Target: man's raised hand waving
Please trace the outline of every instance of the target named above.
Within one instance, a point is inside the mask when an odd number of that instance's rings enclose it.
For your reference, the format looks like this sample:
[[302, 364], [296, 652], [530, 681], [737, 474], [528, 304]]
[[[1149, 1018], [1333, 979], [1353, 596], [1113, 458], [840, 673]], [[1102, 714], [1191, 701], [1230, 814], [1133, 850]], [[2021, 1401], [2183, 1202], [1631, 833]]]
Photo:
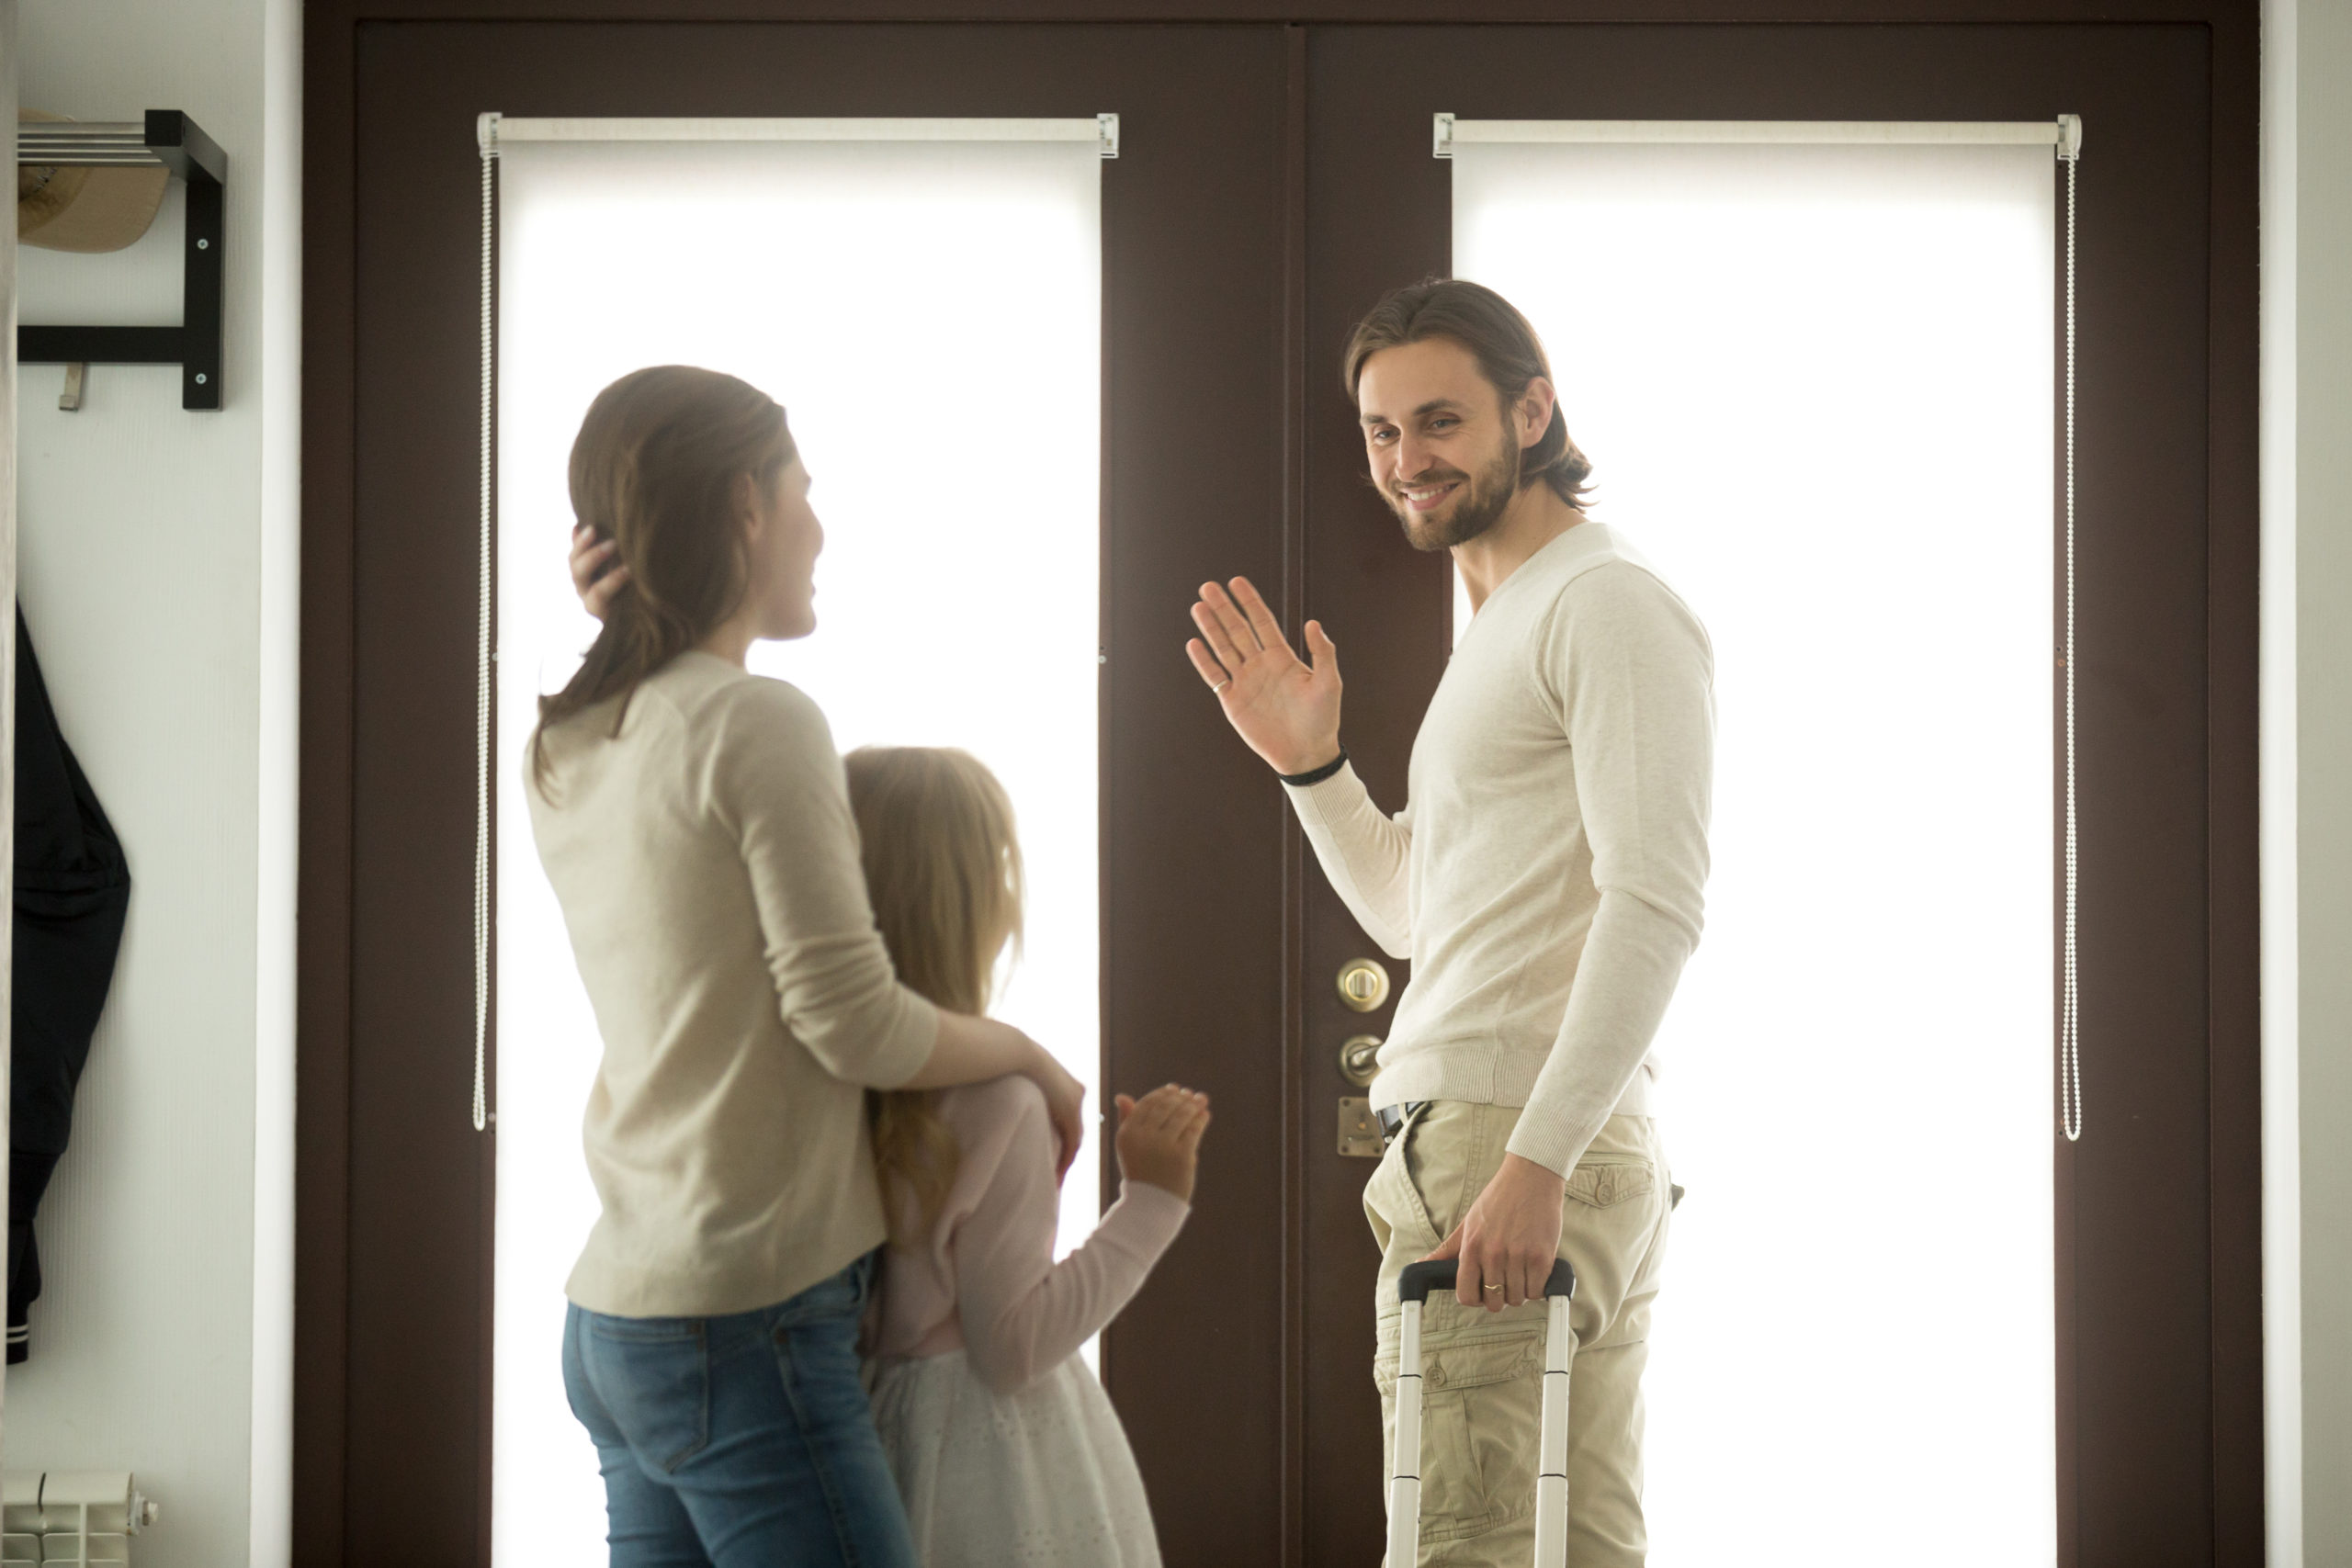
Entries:
[[1317, 621], [1307, 620], [1303, 630], [1312, 663], [1300, 660], [1261, 596], [1246, 578], [1236, 577], [1228, 587], [1204, 582], [1191, 615], [1202, 635], [1189, 641], [1186, 650], [1197, 671], [1218, 697], [1226, 716], [1247, 744], [1280, 774], [1305, 774], [1332, 763], [1341, 755], [1339, 739], [1341, 689], [1334, 644]]

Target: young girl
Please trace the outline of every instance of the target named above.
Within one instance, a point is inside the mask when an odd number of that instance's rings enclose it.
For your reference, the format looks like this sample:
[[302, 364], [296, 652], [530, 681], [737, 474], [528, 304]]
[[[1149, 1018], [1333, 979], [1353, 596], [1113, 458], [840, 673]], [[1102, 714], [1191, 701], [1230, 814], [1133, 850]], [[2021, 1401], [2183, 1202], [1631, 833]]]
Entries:
[[[1188, 1213], [1198, 1143], [1209, 1122], [1207, 1097], [1170, 1085], [1135, 1100], [1117, 1097], [1122, 1195], [1084, 1245], [1056, 1265], [1057, 1144], [1042, 1096], [1027, 1079], [1013, 1077], [959, 1089], [871, 1094], [875, 1152], [891, 1216], [876, 1337], [875, 1416], [900, 1488], [918, 1551], [929, 1568], [1139, 1568], [1161, 1562], [1139, 1474], [1109, 1400], [1076, 1352], [1130, 1300]], [[1010, 805], [996, 778], [960, 750], [862, 749], [844, 760], [876, 919], [903, 983], [943, 1008], [979, 1013], [999, 956], [1019, 933], [1021, 870]]]

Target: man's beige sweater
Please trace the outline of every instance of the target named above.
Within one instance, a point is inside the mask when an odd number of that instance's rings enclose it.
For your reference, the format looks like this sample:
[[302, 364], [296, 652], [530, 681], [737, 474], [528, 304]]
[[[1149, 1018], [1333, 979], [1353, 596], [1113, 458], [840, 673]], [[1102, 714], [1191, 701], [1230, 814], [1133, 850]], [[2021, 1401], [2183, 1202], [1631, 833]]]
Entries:
[[1479, 609], [1432, 698], [1410, 756], [1408, 808], [1391, 819], [1376, 808], [1351, 768], [1290, 794], [1322, 866], [1368, 936], [1414, 968], [1380, 1054], [1374, 1104], [1450, 1099], [1525, 1108], [1508, 1150], [1565, 1175], [1611, 1112], [1650, 1112], [1651, 1041], [1702, 928], [1713, 753], [1712, 652], [1703, 628], [1684, 603], [1605, 525], [1573, 525], [1508, 576]]
[[783, 1301], [841, 1269], [885, 1239], [885, 1224], [863, 1109], [864, 1086], [894, 1087], [926, 1063], [938, 1032], [936, 1010], [899, 984], [871, 914], [842, 766], [820, 710], [801, 692], [700, 652], [685, 652], [639, 684], [615, 735], [616, 699], [546, 731], [549, 789], [525, 776], [537, 846], [560, 906], [604, 1043], [583, 1126], [587, 1159], [603, 1210], [566, 1288], [583, 1309], [621, 1316], [706, 1316], [744, 1312]]

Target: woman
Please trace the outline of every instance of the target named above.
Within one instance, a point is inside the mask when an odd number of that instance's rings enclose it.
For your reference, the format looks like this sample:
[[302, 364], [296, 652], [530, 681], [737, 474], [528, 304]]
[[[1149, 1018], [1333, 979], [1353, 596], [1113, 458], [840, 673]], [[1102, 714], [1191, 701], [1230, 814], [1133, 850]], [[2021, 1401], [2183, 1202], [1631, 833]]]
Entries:
[[858, 1563], [913, 1567], [905, 1522], [858, 1379], [854, 1340], [884, 1222], [862, 1105], [865, 1088], [944, 1088], [1019, 1072], [1046, 1095], [1065, 1168], [1080, 1142], [1080, 1086], [1033, 1041], [1004, 1024], [939, 1010], [897, 982], [868, 906], [841, 764], [821, 713], [796, 688], [746, 672], [749, 644], [813, 631], [811, 569], [823, 539], [781, 408], [735, 377], [666, 366], [622, 377], [594, 400], [571, 451], [570, 491], [581, 528], [606, 538], [627, 576], [607, 585], [602, 629], [571, 683], [543, 703], [526, 776], [535, 839], [564, 917], [605, 1046], [585, 1119], [585, 1147], [603, 1210], [567, 1286], [566, 1387], [603, 1464], [614, 1568], [686, 1562], [737, 1568]]

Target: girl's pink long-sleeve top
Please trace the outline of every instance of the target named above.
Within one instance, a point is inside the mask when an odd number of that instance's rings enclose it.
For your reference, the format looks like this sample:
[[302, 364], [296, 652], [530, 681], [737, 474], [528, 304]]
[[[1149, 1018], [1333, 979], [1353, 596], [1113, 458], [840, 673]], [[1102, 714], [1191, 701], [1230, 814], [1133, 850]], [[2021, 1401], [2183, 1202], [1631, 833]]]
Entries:
[[892, 1244], [885, 1253], [876, 1355], [884, 1359], [929, 1357], [964, 1348], [978, 1378], [997, 1393], [1013, 1393], [1073, 1354], [1126, 1304], [1181, 1228], [1190, 1205], [1163, 1188], [1123, 1181], [1121, 1194], [1087, 1241], [1057, 1264], [1052, 1258], [1059, 1206], [1054, 1163], [1056, 1146], [1043, 1095], [1030, 1080], [1017, 1076], [943, 1092], [939, 1108], [958, 1145], [956, 1174], [940, 1214], [917, 1247]]

